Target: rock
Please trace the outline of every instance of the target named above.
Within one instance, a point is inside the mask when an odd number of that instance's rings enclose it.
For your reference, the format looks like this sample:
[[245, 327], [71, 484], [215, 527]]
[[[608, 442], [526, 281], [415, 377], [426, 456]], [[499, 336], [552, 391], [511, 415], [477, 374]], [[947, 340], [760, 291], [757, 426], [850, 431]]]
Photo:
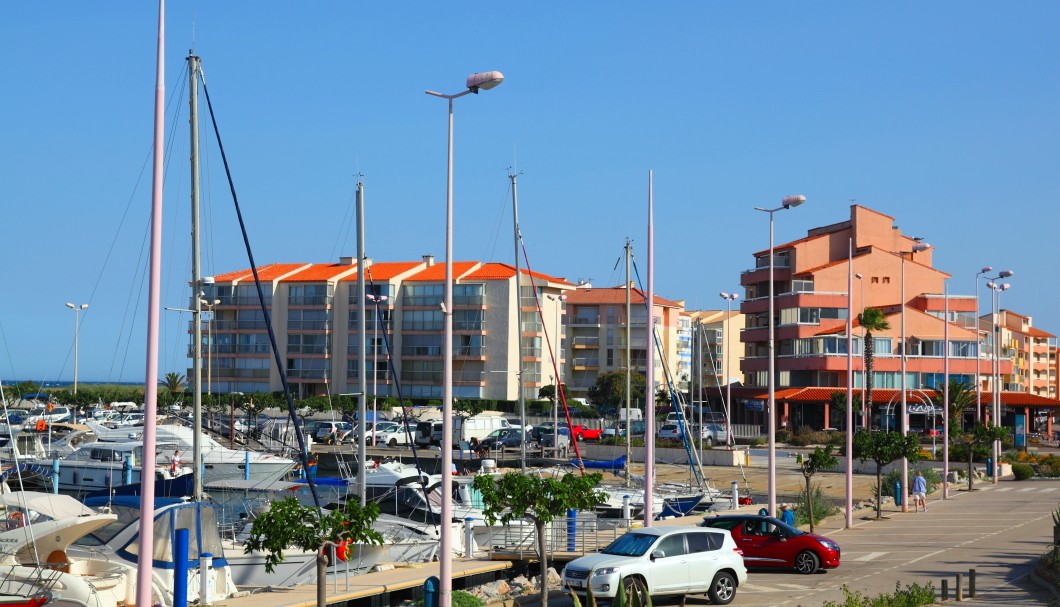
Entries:
[[470, 592], [475, 595], [483, 599], [488, 603], [493, 601], [493, 599], [502, 599], [512, 590], [511, 586], [504, 580], [498, 580], [477, 587]]

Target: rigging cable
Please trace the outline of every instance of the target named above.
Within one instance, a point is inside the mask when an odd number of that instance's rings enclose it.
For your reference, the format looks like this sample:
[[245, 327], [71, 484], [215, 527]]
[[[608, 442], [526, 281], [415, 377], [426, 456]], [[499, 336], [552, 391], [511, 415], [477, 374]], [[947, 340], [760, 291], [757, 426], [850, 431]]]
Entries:
[[[297, 416], [286, 373], [277, 343], [269, 309], [266, 303], [257, 266], [255, 262], [246, 226], [238, 200], [230, 167], [221, 138], [204, 75], [201, 71], [199, 75], [221, 157], [240, 229], [257, 290], [259, 304], [262, 311], [274, 357], [279, 373], [284, 395], [288, 406], [288, 413], [294, 423], [299, 447], [299, 456], [303, 469], [309, 470], [308, 448]], [[310, 489], [316, 509], [317, 516], [322, 516], [320, 510], [321, 506], [317, 488], [312, 476], [307, 474], [307, 483]]]

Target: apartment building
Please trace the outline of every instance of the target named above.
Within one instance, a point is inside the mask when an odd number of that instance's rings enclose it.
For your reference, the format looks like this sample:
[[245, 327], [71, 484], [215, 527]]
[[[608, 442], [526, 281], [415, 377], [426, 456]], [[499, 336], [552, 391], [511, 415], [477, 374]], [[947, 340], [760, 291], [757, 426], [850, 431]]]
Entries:
[[[647, 299], [644, 293], [631, 284], [597, 289], [586, 283], [566, 293], [567, 313], [564, 319], [569, 338], [566, 350], [569, 363], [563, 373], [563, 382], [572, 397], [584, 397], [599, 375], [626, 368], [627, 350], [630, 368], [645, 375], [647, 369]], [[667, 386], [667, 376], [686, 388], [691, 360], [691, 318], [684, 313], [684, 303], [655, 296], [653, 310], [658, 341], [655, 360], [655, 383], [657, 387]], [[626, 307], [627, 292], [631, 304]]]
[[[1001, 308], [997, 319], [992, 313], [980, 317], [980, 327], [989, 347], [995, 323], [1000, 333], [999, 344], [1004, 357], [1013, 360], [1012, 372], [1001, 377], [1002, 391], [1024, 392], [1049, 398], [1057, 398], [1056, 336], [1033, 326], [1032, 317]], [[983, 390], [991, 390], [990, 377], [983, 379]]]
[[694, 392], [693, 401], [698, 402], [709, 402], [719, 406], [723, 401], [721, 389], [730, 384], [742, 385], [742, 376], [740, 370], [743, 347], [740, 342], [740, 335], [744, 325], [744, 315], [737, 310], [702, 310], [687, 313], [692, 326], [691, 367], [693, 374], [690, 378], [690, 385], [699, 387]]
[[[360, 350], [365, 349], [367, 393], [398, 396], [398, 377], [402, 398], [434, 398], [442, 397], [445, 265], [426, 255], [420, 262], [363, 262], [366, 302], [359, 301], [357, 285], [359, 266], [352, 256], [331, 264], [272, 264], [259, 268], [259, 279], [289, 383], [297, 396], [358, 391]], [[525, 395], [535, 397], [542, 386], [549, 384], [551, 361], [545, 338], [554, 341], [558, 323], [548, 324], [549, 319], [562, 317], [563, 293], [575, 286], [562, 279], [522, 269], [518, 322], [516, 318], [516, 270], [507, 264], [471, 261], [453, 263], [453, 393], [456, 398], [515, 400], [521, 383]], [[206, 288], [206, 300], [218, 300], [206, 322], [204, 360], [214, 393], [279, 391], [282, 387], [252, 271], [242, 270], [216, 276], [214, 285]], [[365, 313], [365, 336], [359, 334], [358, 319]]]
[[[989, 378], [991, 353], [980, 344], [975, 295], [946, 294], [949, 274], [932, 265], [933, 250], [918, 244], [921, 240], [902, 233], [893, 218], [859, 205], [851, 205], [849, 220], [810, 230], [805, 238], [774, 246], [774, 322], [775, 338], [777, 427], [796, 427], [806, 424], [819, 428], [835, 425], [827, 402], [832, 393], [847, 386], [847, 318], [853, 316], [854, 388], [864, 387], [863, 344], [866, 332], [856, 319], [868, 307], [882, 310], [890, 328], [872, 333], [875, 349], [873, 425], [886, 425], [901, 395], [903, 353], [906, 359], [905, 382], [913, 429], [928, 423], [933, 410], [928, 402], [934, 388], [942, 388], [947, 347], [950, 377], [973, 386]], [[741, 284], [745, 291], [741, 311], [747, 318], [742, 334], [744, 388], [733, 408], [735, 421], [761, 424], [768, 383], [769, 250], [754, 253], [755, 267], [742, 273]], [[1032, 331], [1012, 314], [1004, 339], [1018, 342], [1025, 336], [1036, 342], [1026, 346], [1028, 361], [1038, 354], [1038, 372], [1046, 382], [1056, 362], [1048, 363], [1048, 333]], [[1002, 349], [1001, 374], [1008, 378], [1030, 372], [1029, 363], [1022, 365], [1010, 349]], [[1002, 392], [1003, 403], [1017, 407], [1053, 407], [1060, 403], [1049, 399], [1010, 399]], [[848, 293], [848, 270], [851, 256], [855, 278], [852, 293]], [[1008, 381], [1005, 390], [1019, 382]]]

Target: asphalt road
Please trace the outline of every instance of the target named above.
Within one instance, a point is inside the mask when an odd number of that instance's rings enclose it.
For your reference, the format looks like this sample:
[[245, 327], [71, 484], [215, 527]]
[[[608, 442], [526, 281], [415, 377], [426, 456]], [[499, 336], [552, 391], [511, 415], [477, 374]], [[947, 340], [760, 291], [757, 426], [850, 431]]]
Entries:
[[[938, 493], [930, 499], [928, 512], [913, 513], [889, 512], [884, 519], [855, 518], [853, 527], [844, 530], [842, 517], [827, 521], [818, 531], [837, 541], [843, 550], [841, 567], [807, 577], [796, 573], [752, 571], [747, 584], [739, 589], [734, 605], [751, 606], [815, 606], [843, 599], [843, 584], [868, 596], [894, 591], [897, 582], [903, 585], [932, 583], [940, 592], [942, 578], [948, 579], [952, 601], [956, 574], [963, 573], [964, 595], [968, 598], [968, 569], [976, 568], [977, 605], [1051, 605], [1055, 597], [1028, 579], [1030, 571], [1052, 542], [1052, 513], [1060, 501], [1060, 481], [1002, 481], [999, 485], [979, 484], [974, 492], [952, 490], [950, 499], [943, 501]], [[697, 597], [688, 604], [708, 604], [706, 597]]]

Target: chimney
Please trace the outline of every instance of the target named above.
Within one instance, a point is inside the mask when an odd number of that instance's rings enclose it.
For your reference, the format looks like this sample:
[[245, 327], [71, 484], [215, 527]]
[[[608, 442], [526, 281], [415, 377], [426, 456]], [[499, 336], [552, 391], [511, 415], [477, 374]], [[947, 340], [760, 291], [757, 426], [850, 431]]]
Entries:
[[339, 265], [350, 266], [354, 265], [354, 256], [340, 256], [339, 261]]
[[422, 258], [423, 262], [425, 263], [427, 267], [432, 267], [435, 263], [434, 256], [432, 255], [423, 255]]
[[365, 257], [361, 265], [364, 268], [370, 268], [373, 263], [373, 262], [372, 258]]

